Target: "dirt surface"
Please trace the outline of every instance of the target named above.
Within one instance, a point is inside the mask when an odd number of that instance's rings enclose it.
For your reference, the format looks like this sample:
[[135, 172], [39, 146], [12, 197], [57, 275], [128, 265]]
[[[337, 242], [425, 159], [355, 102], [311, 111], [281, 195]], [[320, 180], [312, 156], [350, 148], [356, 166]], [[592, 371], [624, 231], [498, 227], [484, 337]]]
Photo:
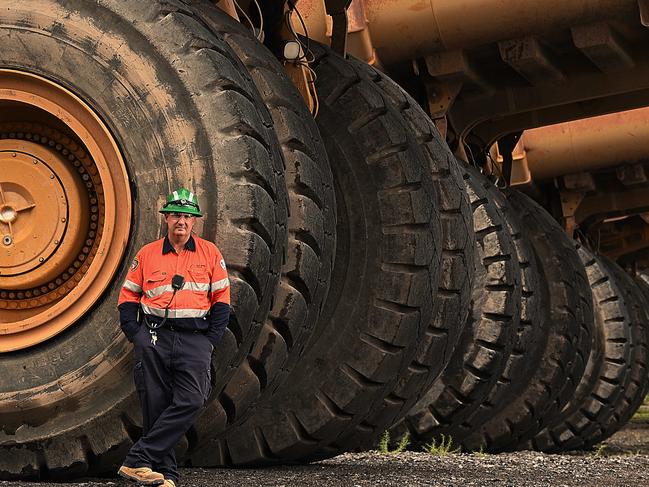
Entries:
[[[493, 455], [467, 454], [451, 454], [438, 456], [422, 453], [381, 454], [376, 452], [346, 454], [312, 465], [255, 469], [224, 470], [216, 469], [182, 469], [182, 485], [187, 487], [222, 486], [350, 486], [435, 486], [444, 487], [523, 486], [528, 487], [595, 486], [610, 487], [649, 486], [649, 424], [630, 423], [596, 451], [557, 455], [546, 455], [533, 452]], [[0, 487], [59, 487], [63, 485], [82, 487], [128, 486], [134, 484], [114, 479], [85, 479], [65, 484], [22, 482], [0, 482]]]

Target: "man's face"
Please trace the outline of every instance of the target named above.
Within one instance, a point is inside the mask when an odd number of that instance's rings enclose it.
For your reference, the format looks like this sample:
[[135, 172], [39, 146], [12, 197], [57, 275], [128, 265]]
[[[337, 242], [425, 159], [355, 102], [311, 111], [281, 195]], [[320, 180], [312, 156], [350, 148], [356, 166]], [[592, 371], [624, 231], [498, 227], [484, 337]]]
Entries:
[[168, 228], [168, 234], [177, 238], [189, 237], [196, 220], [196, 217], [188, 214], [180, 213], [165, 213], [165, 218]]

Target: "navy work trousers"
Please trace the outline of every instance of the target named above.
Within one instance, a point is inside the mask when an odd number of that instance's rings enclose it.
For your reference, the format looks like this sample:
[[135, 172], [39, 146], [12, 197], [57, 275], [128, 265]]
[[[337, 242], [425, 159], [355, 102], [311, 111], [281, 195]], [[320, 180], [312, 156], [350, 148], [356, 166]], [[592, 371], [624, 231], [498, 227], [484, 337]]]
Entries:
[[154, 334], [143, 324], [133, 340], [135, 351], [135, 382], [141, 405], [143, 420], [143, 430], [141, 438], [131, 448], [124, 462], [127, 467], [149, 467], [175, 482], [179, 481], [174, 448], [189, 428], [204, 405], [211, 391], [210, 374], [210, 366], [213, 347], [205, 335], [201, 333], [171, 330], [166, 328], [157, 329]]

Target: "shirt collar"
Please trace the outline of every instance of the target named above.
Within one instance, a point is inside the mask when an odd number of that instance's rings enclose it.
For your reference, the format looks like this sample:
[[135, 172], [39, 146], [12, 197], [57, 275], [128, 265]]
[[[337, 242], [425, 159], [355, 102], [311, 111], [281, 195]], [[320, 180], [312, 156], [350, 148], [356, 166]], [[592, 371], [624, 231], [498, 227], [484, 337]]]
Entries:
[[[175, 252], [175, 251], [167, 236], [165, 236], [163, 244], [162, 253], [164, 255], [170, 252]], [[184, 247], [187, 250], [192, 252], [196, 251], [196, 246], [195, 241], [191, 235], [189, 239], [186, 243]]]

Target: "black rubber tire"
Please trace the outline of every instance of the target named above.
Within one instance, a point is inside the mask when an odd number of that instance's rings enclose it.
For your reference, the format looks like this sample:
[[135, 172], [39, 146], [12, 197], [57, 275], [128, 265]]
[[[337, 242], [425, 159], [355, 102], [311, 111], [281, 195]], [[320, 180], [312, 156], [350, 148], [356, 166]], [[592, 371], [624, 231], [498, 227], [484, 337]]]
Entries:
[[460, 335], [468, 314], [474, 270], [473, 220], [468, 196], [465, 191], [460, 167], [430, 118], [404, 90], [388, 77], [363, 62], [350, 60], [367, 81], [372, 81], [389, 103], [397, 108], [413, 133], [427, 160], [433, 184], [437, 191], [442, 225], [442, 262], [439, 286], [434, 299], [437, 311], [423, 338], [419, 340], [415, 356], [410, 365], [397, 377], [395, 386], [384, 399], [357, 427], [338, 439], [334, 445], [338, 450], [372, 448], [381, 434], [409, 411], [447, 364]]
[[649, 319], [645, 298], [632, 277], [611, 260], [601, 257], [612, 279], [616, 281], [623, 294], [630, 322], [631, 349], [630, 358], [626, 368], [626, 373], [622, 387], [622, 392], [613, 405], [613, 412], [606, 420], [602, 421], [600, 429], [586, 439], [585, 447], [590, 448], [610, 437], [628, 422], [635, 413], [642, 403], [649, 389]]
[[460, 424], [473, 413], [484, 400], [505, 369], [519, 327], [521, 296], [521, 272], [513, 239], [502, 212], [494, 202], [489, 190], [493, 185], [476, 169], [464, 166], [464, 184], [473, 209], [473, 223], [477, 251], [475, 261], [475, 276], [472, 294], [471, 310], [459, 342], [453, 352], [450, 362], [428, 391], [402, 420], [411, 438], [411, 447], [415, 448], [443, 436], [457, 440]]
[[611, 277], [606, 264], [578, 243], [576, 247], [587, 273], [592, 292], [596, 327], [592, 348], [583, 378], [574, 396], [564, 408], [559, 418], [534, 437], [529, 446], [533, 449], [552, 452], [584, 448], [585, 442], [596, 434], [612, 415], [616, 404], [624, 390], [632, 350], [631, 329], [631, 321], [625, 296], [616, 279]]
[[534, 359], [532, 371], [524, 388], [503, 408], [494, 412], [493, 416], [476, 430], [470, 432], [459, 442], [465, 450], [484, 450], [492, 452], [515, 449], [539, 432], [551, 418], [556, 417], [574, 392], [584, 371], [591, 344], [591, 329], [593, 325], [592, 302], [586, 274], [572, 242], [561, 228], [544, 209], [522, 193], [506, 190], [508, 204], [518, 214], [522, 232], [528, 237], [534, 249], [547, 301], [542, 309], [545, 313], [541, 324], [545, 341], [539, 348], [542, 352]]
[[[226, 427], [245, 420], [246, 414], [254, 414], [254, 405], [263, 399], [265, 392], [274, 390], [285, 377], [301, 354], [319, 315], [329, 287], [335, 248], [335, 227], [336, 223], [333, 180], [325, 148], [314, 119], [307, 109], [303, 99], [275, 56], [241, 25], [209, 1], [188, 1], [197, 9], [202, 20], [232, 48], [246, 67], [271, 114], [284, 157], [289, 204], [287, 260], [284, 264], [272, 307], [259, 336], [243, 366], [238, 368], [228, 386], [221, 393], [221, 402], [228, 405]], [[214, 405], [206, 409], [190, 432], [196, 439], [189, 454], [192, 465], [208, 465], [213, 463], [211, 451], [200, 446], [211, 435], [222, 432], [222, 428], [215, 428], [213, 421]]]
[[331, 162], [336, 190], [338, 220], [336, 254], [331, 289], [315, 332], [304, 354], [281, 386], [257, 408], [254, 415], [228, 433], [227, 438], [216, 438], [203, 448], [212, 448], [216, 465], [252, 465], [311, 460], [339, 452], [336, 447], [327, 448], [332, 442], [354, 428], [375, 405], [382, 402], [394, 386], [395, 378], [410, 364], [417, 343], [433, 319], [433, 292], [437, 288], [441, 257], [440, 224], [435, 195], [426, 162], [400, 113], [384, 99], [372, 80], [367, 80], [357, 67], [325, 48], [314, 46], [320, 108], [317, 120]]
[[635, 277], [636, 284], [645, 298], [645, 302], [649, 302], [649, 275], [644, 271], [640, 271]]
[[540, 344], [545, 342], [544, 330], [540, 323], [544, 300], [537, 262], [533, 249], [526, 235], [522, 233], [518, 214], [510, 207], [505, 196], [500, 189], [492, 185], [488, 190], [488, 195], [502, 213], [513, 242], [521, 274], [521, 287], [520, 318], [511, 352], [507, 358], [504, 370], [483, 401], [478, 405], [477, 409], [459, 425], [455, 424], [456, 429], [452, 435], [456, 444], [461, 444], [464, 438], [491, 418], [495, 411], [502, 409], [516, 398], [525, 387], [536, 366], [541, 351]]
[[[182, 185], [194, 186], [205, 214], [202, 235], [217, 242], [227, 261], [238, 318], [238, 329], [229, 329], [214, 354], [213, 384], [216, 394], [226, 386], [253, 346], [268, 313], [286, 249], [287, 198], [281, 156], [270, 116], [240, 61], [227, 44], [199, 23], [194, 11], [177, 1], [126, 2], [109, 0], [66, 3], [44, 0], [8, 4], [0, 13], [0, 34], [3, 39], [0, 66], [34, 72], [65, 85], [93, 107], [110, 128], [126, 160], [135, 195], [133, 225], [128, 250], [113, 286], [79, 322], [54, 338], [30, 349], [1, 355], [0, 401], [4, 409], [22, 410], [19, 414], [1, 414], [4, 434], [0, 438], [0, 478], [29, 477], [58, 478], [87, 473], [100, 473], [120, 463], [126, 450], [139, 435], [139, 410], [133, 388], [131, 347], [121, 333], [115, 307], [121, 283], [138, 248], [160, 236], [159, 208], [164, 194]], [[62, 387], [70, 400], [41, 408], [37, 405]]]

